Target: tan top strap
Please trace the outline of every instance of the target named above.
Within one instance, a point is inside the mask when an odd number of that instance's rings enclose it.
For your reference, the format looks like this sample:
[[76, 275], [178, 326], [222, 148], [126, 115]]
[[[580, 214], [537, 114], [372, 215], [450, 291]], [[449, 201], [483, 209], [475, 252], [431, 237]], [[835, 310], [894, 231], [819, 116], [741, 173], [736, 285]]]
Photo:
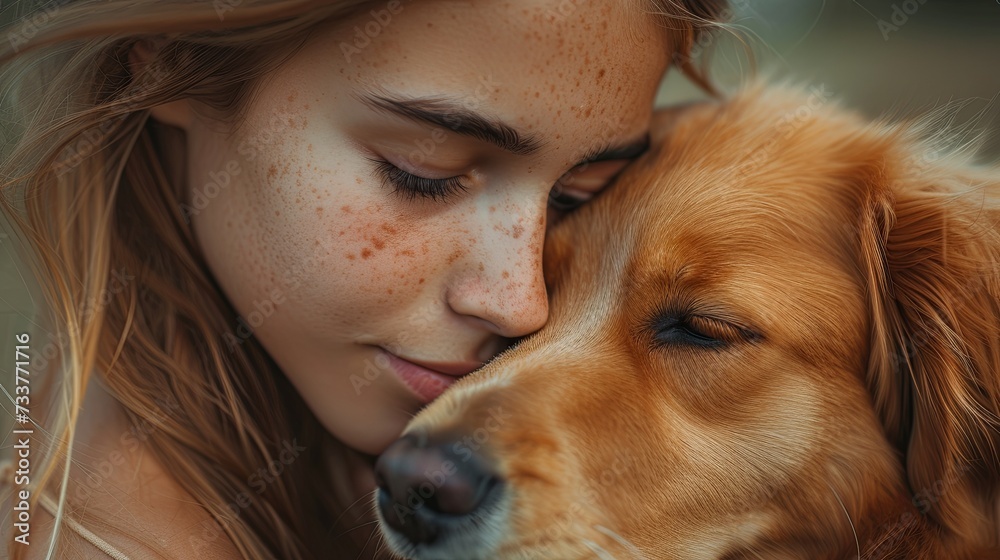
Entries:
[[[70, 528], [107, 555], [115, 560], [131, 560], [128, 556], [88, 529], [75, 520], [65, 515], [64, 514], [63, 520], [66, 524]], [[0, 461], [0, 487], [6, 486], [9, 478], [13, 477], [13, 461], [7, 460], [5, 461]], [[39, 503], [54, 517], [56, 517], [58, 506], [49, 496], [42, 494], [39, 499]]]
[[[69, 527], [81, 536], [110, 557], [116, 560], [131, 560], [128, 556], [88, 529], [75, 520], [65, 515], [64, 514], [63, 520]], [[54, 517], [56, 517], [57, 505], [49, 496], [42, 494], [39, 499], [39, 503]]]

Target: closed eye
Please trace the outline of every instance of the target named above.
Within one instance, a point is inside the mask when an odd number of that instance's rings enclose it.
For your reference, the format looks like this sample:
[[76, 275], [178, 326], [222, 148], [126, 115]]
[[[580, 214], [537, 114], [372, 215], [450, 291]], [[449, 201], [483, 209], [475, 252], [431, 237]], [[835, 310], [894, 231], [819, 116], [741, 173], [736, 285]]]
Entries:
[[391, 187], [393, 193], [410, 201], [419, 198], [446, 201], [467, 191], [468, 187], [463, 183], [460, 176], [437, 179], [426, 178], [408, 172], [382, 158], [367, 158], [375, 165], [374, 170], [377, 176], [385, 186]]
[[733, 344], [759, 340], [760, 336], [751, 330], [717, 318], [699, 314], [669, 312], [658, 314], [649, 322], [648, 327], [652, 333], [654, 344], [659, 347], [682, 347], [698, 349], [712, 349], [719, 350]]

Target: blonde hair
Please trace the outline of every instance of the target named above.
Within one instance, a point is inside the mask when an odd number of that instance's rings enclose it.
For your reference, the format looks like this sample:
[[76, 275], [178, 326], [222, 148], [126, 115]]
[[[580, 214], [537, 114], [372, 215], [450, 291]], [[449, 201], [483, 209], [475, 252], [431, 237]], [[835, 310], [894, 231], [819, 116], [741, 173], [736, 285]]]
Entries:
[[[184, 142], [180, 131], [149, 119], [149, 108], [183, 98], [196, 98], [220, 118], [239, 124], [260, 78], [298, 51], [321, 22], [349, 16], [371, 3], [366, 1], [266, 0], [80, 0], [54, 4], [3, 29], [9, 41], [0, 48], [0, 111], [17, 140], [3, 145], [0, 177], [2, 209], [27, 250], [23, 256], [45, 298], [46, 325], [56, 332], [43, 357], [54, 415], [46, 420], [46, 454], [32, 474], [32, 507], [47, 488], [60, 496], [50, 554], [58, 544], [75, 430], [86, 385], [94, 372], [122, 406], [134, 427], [141, 427], [148, 448], [217, 523], [244, 558], [306, 559], [336, 550], [336, 535], [355, 527], [361, 517], [342, 517], [350, 484], [345, 474], [330, 482], [351, 452], [327, 433], [255, 338], [227, 347], [223, 337], [237, 322], [237, 314], [212, 279], [183, 212], [186, 184], [161, 164], [159, 141]], [[701, 21], [707, 25], [725, 2], [651, 2], [657, 13], [675, 18], [667, 27], [678, 33], [678, 51], [689, 51]], [[290, 441], [305, 443], [305, 454], [261, 490], [249, 485], [259, 466], [271, 464]], [[133, 75], [127, 54], [142, 39], [157, 43], [156, 55]], [[9, 557], [18, 560], [27, 552], [10, 539]], [[681, 70], [707, 86], [705, 78], [687, 63]], [[234, 508], [233, 496], [257, 496]]]

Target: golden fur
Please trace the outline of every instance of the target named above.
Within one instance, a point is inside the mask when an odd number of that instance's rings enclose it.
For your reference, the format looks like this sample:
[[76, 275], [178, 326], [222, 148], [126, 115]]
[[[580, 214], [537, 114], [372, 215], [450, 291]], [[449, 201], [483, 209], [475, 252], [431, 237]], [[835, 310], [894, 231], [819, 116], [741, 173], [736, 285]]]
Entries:
[[723, 102], [702, 103], [664, 114], [654, 126], [654, 147], [599, 198], [553, 227], [544, 252], [552, 315], [546, 326], [449, 390], [416, 418], [407, 432], [459, 440], [480, 430], [480, 453], [494, 461], [505, 483], [504, 498], [485, 524], [501, 528], [464, 551], [409, 552], [419, 558], [853, 559], [1000, 559], [1000, 276], [1000, 175], [920, 140], [920, 127], [874, 123], [797, 90], [756, 86]]

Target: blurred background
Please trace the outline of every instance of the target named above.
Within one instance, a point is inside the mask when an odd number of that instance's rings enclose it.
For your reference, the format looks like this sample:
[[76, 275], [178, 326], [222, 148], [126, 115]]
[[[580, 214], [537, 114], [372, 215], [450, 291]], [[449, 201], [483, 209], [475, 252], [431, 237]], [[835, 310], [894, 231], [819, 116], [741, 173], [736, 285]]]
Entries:
[[[897, 118], [921, 115], [950, 103], [956, 107], [957, 119], [987, 133], [982, 153], [984, 162], [1000, 159], [1000, 47], [1000, 0], [731, 0], [731, 27], [752, 47], [759, 72], [777, 78], [786, 78], [807, 86], [821, 86], [842, 104], [859, 110], [871, 117], [890, 116]], [[730, 90], [749, 74], [743, 46], [725, 31], [701, 43], [703, 53], [709, 53], [713, 78]], [[703, 95], [678, 72], [670, 72], [666, 79], [657, 103], [667, 104]]]
[[[976, 123], [979, 130], [990, 131], [983, 152], [984, 160], [1000, 160], [1000, 110], [996, 110], [1000, 85], [1000, 0], [733, 0], [731, 24], [752, 48], [760, 71], [811, 86], [821, 86], [844, 105], [856, 108], [873, 117], [918, 115], [954, 103], [958, 119]], [[0, 381], [5, 389], [12, 386], [15, 333], [25, 332], [33, 323], [34, 303], [26, 268], [17, 263], [5, 225], [0, 222]], [[714, 80], [728, 90], [749, 74], [742, 45], [724, 32], [699, 45], [702, 52], [711, 53]], [[657, 103], [668, 104], [701, 96], [699, 90], [675, 71], [668, 73]], [[16, 17], [12, 2], [0, 0], [0, 25]], [[10, 421], [10, 403], [1, 398], [6, 414], [0, 415], [0, 433], [8, 434], [5, 424]]]

